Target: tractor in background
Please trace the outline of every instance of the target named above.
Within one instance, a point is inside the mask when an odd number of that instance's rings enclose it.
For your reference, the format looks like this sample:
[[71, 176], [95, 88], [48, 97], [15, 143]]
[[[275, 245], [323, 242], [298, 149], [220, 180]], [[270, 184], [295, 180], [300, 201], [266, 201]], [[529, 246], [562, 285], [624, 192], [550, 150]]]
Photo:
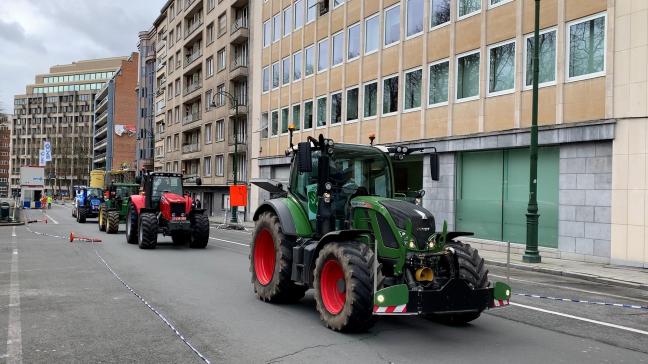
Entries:
[[99, 230], [107, 232], [109, 234], [114, 234], [118, 232], [119, 228], [119, 224], [125, 222], [128, 209], [129, 199], [131, 195], [137, 195], [139, 192], [139, 185], [134, 182], [135, 176], [134, 171], [114, 171], [106, 174], [105, 183], [107, 186], [104, 193], [104, 201], [100, 206], [99, 211], [98, 222]]
[[[418, 204], [395, 198], [392, 160], [400, 160], [412, 153], [424, 153], [424, 149], [405, 146], [379, 146], [369, 145], [337, 144], [321, 135], [293, 145], [293, 129], [290, 127], [290, 147], [285, 153], [292, 158], [289, 185], [286, 191], [278, 181], [256, 179], [252, 183], [280, 197], [265, 200], [254, 213], [255, 227], [250, 246], [250, 269], [254, 292], [259, 299], [269, 302], [294, 302], [302, 298], [308, 289], [314, 289], [314, 297], [321, 319], [328, 328], [338, 331], [363, 331], [369, 329], [379, 315], [417, 315], [451, 324], [461, 324], [477, 319], [484, 310], [507, 305], [511, 294], [510, 287], [501, 282], [491, 283], [488, 278], [488, 271], [477, 250], [456, 238], [472, 233], [448, 232], [444, 222], [442, 231], [437, 232], [433, 214]], [[429, 153], [432, 180], [438, 180], [439, 172], [438, 156], [435, 150]]]
[[191, 197], [183, 191], [184, 179], [195, 178], [196, 185], [201, 185], [201, 177], [189, 177], [183, 178], [183, 174], [164, 172], [149, 172], [137, 177], [135, 182], [140, 183], [144, 193], [130, 196], [126, 215], [126, 241], [131, 244], [138, 244], [141, 249], [154, 249], [157, 245], [159, 233], [171, 237], [174, 244], [183, 244], [187, 242], [190, 248], [201, 249], [207, 247], [209, 236], [209, 221], [204, 209], [200, 209], [195, 207]]
[[78, 223], [85, 223], [87, 218], [96, 218], [99, 214], [99, 208], [102, 202], [103, 192], [101, 188], [79, 186], [74, 189], [76, 193], [73, 205], [72, 216], [75, 217]]

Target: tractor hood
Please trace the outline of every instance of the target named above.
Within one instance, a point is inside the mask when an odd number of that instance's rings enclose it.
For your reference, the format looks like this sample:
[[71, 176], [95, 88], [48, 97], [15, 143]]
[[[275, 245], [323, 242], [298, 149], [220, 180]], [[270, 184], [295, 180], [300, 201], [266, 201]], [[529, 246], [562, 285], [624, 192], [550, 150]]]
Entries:
[[169, 203], [185, 203], [185, 199], [183, 196], [176, 194], [166, 192], [168, 193], [163, 193], [161, 199], [163, 201], [165, 200]]
[[398, 228], [411, 234], [415, 238], [417, 249], [426, 249], [430, 237], [435, 231], [435, 222], [433, 214], [429, 211], [422, 207], [409, 202], [393, 199], [382, 199], [378, 202], [386, 208]]

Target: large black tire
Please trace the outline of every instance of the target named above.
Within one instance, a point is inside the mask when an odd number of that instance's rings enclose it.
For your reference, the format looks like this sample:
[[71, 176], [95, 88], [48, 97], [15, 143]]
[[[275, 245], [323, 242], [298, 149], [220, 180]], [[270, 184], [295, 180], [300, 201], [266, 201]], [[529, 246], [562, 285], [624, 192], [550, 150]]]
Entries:
[[108, 234], [115, 234], [118, 232], [119, 228], [120, 217], [119, 212], [114, 210], [111, 210], [107, 212], [106, 226], [105, 230], [106, 230]]
[[76, 212], [76, 207], [73, 206], [71, 210], [72, 211], [71, 213], [72, 217], [75, 217], [76, 218], [75, 210]]
[[256, 296], [261, 300], [268, 302], [285, 303], [291, 303], [300, 300], [304, 295], [308, 287], [295, 284], [291, 279], [292, 261], [292, 247], [287, 245], [288, 241], [283, 233], [277, 216], [271, 212], [266, 212], [261, 214], [257, 220], [250, 248], [250, 265], [251, 279]]
[[[484, 259], [479, 254], [477, 249], [472, 248], [469, 244], [465, 244], [459, 241], [451, 241], [446, 245], [453, 248], [458, 259], [459, 267], [459, 277], [463, 280], [473, 289], [485, 288], [490, 285], [488, 278], [488, 270], [485, 265]], [[465, 312], [467, 313], [428, 315], [427, 318], [449, 325], [463, 325], [478, 318], [482, 312]]]
[[158, 228], [158, 222], [155, 214], [148, 212], [144, 212], [140, 214], [139, 221], [138, 243], [140, 249], [153, 249], [157, 246]]
[[106, 231], [106, 218], [104, 210], [105, 205], [104, 207], [103, 205], [99, 207], [98, 220], [99, 231]]
[[171, 234], [172, 241], [174, 245], [183, 245], [190, 241], [191, 237], [190, 233], [183, 231], [179, 231], [181, 232], [176, 232]]
[[126, 237], [127, 243], [132, 244], [136, 244], [138, 241], [138, 219], [137, 212], [135, 206], [131, 203], [129, 203], [126, 218]]
[[209, 228], [210, 230], [209, 220], [206, 214], [202, 213], [197, 214], [193, 214], [191, 221], [191, 235], [189, 243], [189, 247], [195, 249], [203, 249], [207, 246], [209, 238]]
[[79, 207], [77, 213], [77, 222], [80, 223], [84, 223], [86, 222], [86, 218], [87, 210], [85, 207]]
[[[375, 322], [372, 314], [373, 304], [373, 267], [374, 253], [367, 245], [356, 242], [341, 242], [326, 244], [320, 252], [316, 261], [314, 277], [314, 296], [320, 317], [327, 327], [335, 331], [354, 332], [360, 332], [368, 330]], [[336, 296], [336, 292], [340, 297], [336, 300], [329, 297]], [[334, 273], [336, 269], [340, 269], [339, 276]], [[331, 289], [336, 290], [331, 293]]]

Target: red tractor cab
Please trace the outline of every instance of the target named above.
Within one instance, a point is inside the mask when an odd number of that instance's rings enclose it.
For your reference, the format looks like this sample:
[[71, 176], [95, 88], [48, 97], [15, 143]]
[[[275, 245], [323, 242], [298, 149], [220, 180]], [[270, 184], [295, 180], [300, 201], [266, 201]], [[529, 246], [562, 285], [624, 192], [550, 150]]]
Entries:
[[[209, 237], [209, 221], [204, 209], [196, 209], [191, 197], [184, 194], [183, 187], [185, 177], [179, 173], [157, 172], [150, 172], [136, 178], [137, 183], [141, 184], [143, 188], [143, 194], [130, 196], [126, 222], [126, 238], [128, 243], [133, 244], [137, 243], [141, 249], [151, 249], [156, 248], [158, 233], [171, 237], [174, 244], [180, 244], [189, 243], [189, 247], [201, 249], [206, 247]], [[200, 177], [195, 177], [197, 186], [201, 184]]]

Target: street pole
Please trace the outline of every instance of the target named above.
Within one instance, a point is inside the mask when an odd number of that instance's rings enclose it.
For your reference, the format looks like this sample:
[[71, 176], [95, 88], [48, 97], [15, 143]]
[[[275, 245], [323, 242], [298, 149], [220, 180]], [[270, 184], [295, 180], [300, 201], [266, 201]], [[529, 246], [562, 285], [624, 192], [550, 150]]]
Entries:
[[535, 0], [535, 14], [534, 37], [533, 60], [533, 82], [532, 105], [532, 122], [530, 136], [530, 166], [529, 189], [529, 201], [526, 215], [527, 225], [527, 231], [526, 248], [523, 257], [523, 261], [529, 263], [541, 263], [541, 258], [538, 248], [538, 223], [539, 219], [537, 199], [537, 170], [538, 148], [538, 87], [539, 65], [539, 26], [540, 0]]
[[[236, 186], [238, 181], [237, 180], [237, 162], [238, 140], [237, 127], [238, 121], [239, 107], [238, 100], [232, 97], [230, 101], [234, 103], [235, 110], [234, 125], [234, 144], [233, 167], [233, 185]], [[238, 218], [237, 214], [238, 210], [237, 206], [232, 206], [232, 213], [231, 222], [234, 224], [238, 224]], [[231, 202], [231, 195], [230, 200]]]

